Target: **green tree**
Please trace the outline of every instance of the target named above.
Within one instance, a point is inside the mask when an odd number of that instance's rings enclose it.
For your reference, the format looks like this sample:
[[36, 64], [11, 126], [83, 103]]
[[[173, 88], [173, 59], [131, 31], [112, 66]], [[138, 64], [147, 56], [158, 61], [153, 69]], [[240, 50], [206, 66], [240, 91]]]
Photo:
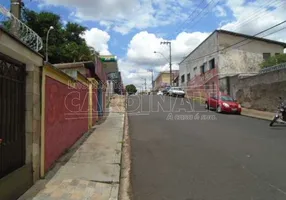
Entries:
[[126, 85], [126, 90], [128, 94], [135, 94], [137, 91], [136, 87], [134, 86], [136, 85], [131, 84], [130, 85]]
[[272, 56], [261, 64], [261, 68], [264, 68], [273, 66], [278, 64], [285, 63], [286, 61], [286, 54], [281, 54], [273, 56]]
[[83, 45], [85, 44], [85, 40], [80, 36], [87, 30], [87, 28], [80, 25], [76, 23], [74, 23], [68, 22], [65, 27], [65, 31], [64, 36], [67, 41], [72, 41], [79, 45]]
[[46, 39], [47, 32], [52, 25], [54, 28], [51, 32], [50, 30], [48, 45], [49, 58], [49, 62], [54, 63], [59, 63], [72, 62], [93, 60], [94, 57], [93, 52], [87, 45], [85, 41], [81, 36], [87, 28], [75, 23], [69, 22], [64, 26], [59, 15], [49, 12], [45, 12], [45, 11], [37, 13], [37, 12], [24, 8], [22, 15], [22, 21], [28, 26], [32, 29], [42, 38], [43, 42], [43, 48], [40, 53], [45, 55]]

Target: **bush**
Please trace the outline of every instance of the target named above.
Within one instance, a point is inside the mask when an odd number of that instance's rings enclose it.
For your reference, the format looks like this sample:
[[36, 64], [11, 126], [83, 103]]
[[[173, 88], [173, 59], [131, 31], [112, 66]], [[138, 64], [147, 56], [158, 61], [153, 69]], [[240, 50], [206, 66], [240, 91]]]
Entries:
[[274, 66], [278, 64], [285, 63], [286, 61], [286, 54], [282, 54], [278, 55], [272, 56], [271, 57], [262, 63], [261, 64], [261, 68], [264, 68]]

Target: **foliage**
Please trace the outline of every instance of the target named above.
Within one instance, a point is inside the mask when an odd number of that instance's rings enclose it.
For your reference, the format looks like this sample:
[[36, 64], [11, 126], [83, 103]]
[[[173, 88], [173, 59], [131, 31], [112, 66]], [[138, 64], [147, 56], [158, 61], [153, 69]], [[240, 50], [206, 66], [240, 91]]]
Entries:
[[261, 68], [264, 68], [272, 66], [279, 64], [284, 63], [286, 62], [286, 54], [281, 54], [273, 56], [272, 56], [261, 64]]
[[137, 91], [136, 87], [134, 86], [136, 85], [131, 84], [126, 86], [126, 90], [128, 94], [135, 94]]
[[46, 45], [46, 36], [51, 25], [55, 28], [49, 32], [48, 44], [49, 62], [52, 63], [62, 63], [82, 61], [94, 60], [94, 50], [86, 44], [85, 40], [81, 37], [84, 32], [87, 28], [75, 23], [69, 22], [64, 26], [59, 15], [49, 12], [43, 11], [38, 13], [29, 9], [25, 8], [22, 13], [22, 21], [33, 30], [42, 38], [44, 46], [40, 53], [45, 55]]

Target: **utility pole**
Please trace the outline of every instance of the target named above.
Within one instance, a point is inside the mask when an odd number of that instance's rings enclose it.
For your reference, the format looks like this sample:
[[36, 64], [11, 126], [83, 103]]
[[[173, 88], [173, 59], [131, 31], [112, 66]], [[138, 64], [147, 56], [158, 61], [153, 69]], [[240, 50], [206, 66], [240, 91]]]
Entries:
[[172, 57], [171, 46], [171, 42], [169, 41], [162, 41], [164, 42], [160, 42], [162, 43], [160, 44], [169, 45], [169, 59], [170, 73], [170, 86], [174, 85], [173, 84], [173, 80], [172, 67]]
[[[147, 85], [146, 78], [140, 78], [145, 81], [144, 82], [142, 85], [144, 86], [145, 84], [145, 92], [147, 92]], [[144, 88], [143, 87], [143, 89], [144, 89]]]
[[152, 75], [151, 77], [152, 81], [151, 79], [152, 83], [151, 82], [152, 85], [152, 92], [154, 90], [154, 86], [153, 75], [153, 70], [151, 71]]
[[[22, 4], [23, 4], [21, 0], [11, 0], [11, 4], [10, 9], [12, 14], [19, 20], [21, 20], [21, 12]], [[19, 25], [16, 19], [12, 18], [11, 17], [12, 21], [12, 25], [11, 30], [13, 35], [17, 36], [19, 35], [18, 32], [19, 27], [18, 27]]]
[[154, 70], [152, 69], [147, 70], [150, 72], [151, 72], [151, 86], [152, 86], [151, 90], [155, 89], [154, 88], [153, 74]]
[[22, 4], [22, 0], [11, 0], [11, 12], [14, 16], [20, 20], [21, 20], [21, 12]]

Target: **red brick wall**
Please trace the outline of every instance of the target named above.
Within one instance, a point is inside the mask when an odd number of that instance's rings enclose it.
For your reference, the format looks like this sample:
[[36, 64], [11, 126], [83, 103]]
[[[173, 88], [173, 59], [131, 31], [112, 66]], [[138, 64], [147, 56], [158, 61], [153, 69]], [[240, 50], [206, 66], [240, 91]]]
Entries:
[[66, 85], [58, 81], [46, 76], [46, 80], [45, 89], [46, 92], [45, 97], [45, 134], [45, 171], [47, 171], [63, 153], [75, 143], [84, 133], [88, 131], [88, 88], [80, 83], [76, 85], [83, 87], [75, 89], [70, 88]]

